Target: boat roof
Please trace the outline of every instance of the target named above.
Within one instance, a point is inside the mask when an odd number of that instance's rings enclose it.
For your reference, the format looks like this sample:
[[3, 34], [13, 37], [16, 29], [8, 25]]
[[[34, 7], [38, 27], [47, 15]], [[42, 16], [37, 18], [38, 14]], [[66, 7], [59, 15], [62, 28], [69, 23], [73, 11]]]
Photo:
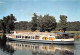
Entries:
[[69, 33], [63, 32], [65, 33], [55, 32], [55, 34], [75, 34], [73, 33]]

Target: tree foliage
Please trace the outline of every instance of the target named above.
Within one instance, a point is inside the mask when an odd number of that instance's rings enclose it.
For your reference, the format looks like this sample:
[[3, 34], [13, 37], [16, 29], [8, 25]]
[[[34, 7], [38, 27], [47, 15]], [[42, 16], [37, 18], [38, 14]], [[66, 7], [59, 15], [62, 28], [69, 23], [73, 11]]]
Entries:
[[38, 15], [35, 13], [34, 13], [31, 21], [30, 22], [26, 21], [15, 22], [16, 20], [16, 18], [12, 15], [14, 14], [11, 14], [5, 17], [2, 18], [4, 19], [0, 19], [0, 30], [2, 30], [4, 34], [5, 33], [10, 33], [10, 31], [15, 29], [16, 30], [29, 30], [33, 31], [38, 30], [42, 32], [47, 31], [49, 32], [53, 30], [57, 30], [61, 29], [65, 31], [67, 30], [70, 31], [80, 31], [80, 22], [79, 21], [71, 22], [67, 22], [67, 16], [65, 15], [60, 15], [60, 19], [59, 22], [56, 22], [56, 20], [54, 16], [50, 16], [49, 14], [43, 15], [45, 16], [39, 15]]
[[57, 22], [57, 29], [61, 29], [65, 31], [66, 31], [67, 27], [67, 16], [63, 15], [60, 15], [60, 19], [58, 24]]
[[13, 15], [12, 13], [11, 15], [9, 15], [5, 17], [3, 17], [2, 21], [1, 19], [1, 23], [0, 26], [1, 24], [1, 29], [3, 32], [4, 33], [10, 33], [11, 30], [14, 30], [14, 26], [15, 28], [14, 23], [16, 20], [16, 19]]
[[37, 30], [38, 21], [37, 23], [38, 17], [36, 13], [34, 13], [32, 18], [31, 25], [32, 23], [31, 30], [33, 31]]
[[27, 21], [19, 21], [21, 22], [16, 22], [15, 25], [15, 30], [27, 30], [28, 25], [29, 26]]
[[[25, 24], [25, 25], [28, 26], [26, 27], [26, 30], [31, 30], [32, 31], [38, 30], [42, 32], [42, 31], [49, 31], [49, 32], [53, 30], [56, 28], [56, 20], [55, 17], [51, 16], [49, 14], [47, 14], [43, 16], [41, 14], [39, 17], [36, 13], [33, 14], [32, 20], [29, 22]], [[16, 25], [16, 27], [23, 27], [22, 25], [24, 25], [24, 24], [20, 24], [20, 22], [19, 22], [15, 24]], [[18, 28], [20, 30], [23, 29], [24, 30], [23, 28], [20, 29], [20, 28]], [[23, 21], [24, 22], [24, 21]], [[27, 25], [26, 24], [27, 24]], [[25, 26], [24, 26], [25, 27]]]
[[39, 21], [39, 25], [40, 31], [46, 31], [50, 32], [52, 30], [56, 28], [56, 22], [55, 17], [51, 16], [50, 17], [47, 13], [46, 15], [43, 16], [45, 17], [40, 16], [38, 20]]
[[68, 22], [68, 26], [67, 24], [68, 27], [67, 30], [70, 31], [80, 31], [80, 21], [76, 21], [74, 22]]

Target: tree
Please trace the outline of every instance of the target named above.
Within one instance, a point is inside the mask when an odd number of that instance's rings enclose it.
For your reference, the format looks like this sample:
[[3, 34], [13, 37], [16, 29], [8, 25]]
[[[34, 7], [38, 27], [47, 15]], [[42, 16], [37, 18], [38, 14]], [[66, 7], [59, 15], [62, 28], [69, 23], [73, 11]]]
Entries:
[[37, 26], [37, 30], [42, 31], [43, 31], [43, 16], [41, 15], [39, 16], [38, 17], [38, 22], [37, 20], [38, 25]]
[[4, 20], [0, 19], [0, 30], [2, 30], [2, 21]]
[[80, 31], [80, 21], [76, 21], [74, 22], [68, 22], [68, 26], [67, 30], [70, 31]]
[[10, 22], [10, 29], [13, 30], [15, 29], [15, 22], [16, 20], [15, 15], [14, 17], [12, 13], [10, 16], [9, 24]]
[[44, 15], [43, 20], [43, 22], [44, 30], [49, 32], [56, 28], [56, 21], [55, 17], [51, 16], [50, 17], [48, 13], [47, 15]]
[[57, 28], [63, 30], [64, 30], [64, 33], [66, 31], [67, 27], [67, 16], [63, 15], [60, 15], [60, 20], [58, 24], [57, 22]]
[[39, 23], [40, 31], [48, 31], [49, 32], [56, 28], [56, 22], [55, 17], [51, 16], [48, 15], [50, 14], [46, 14], [46, 16], [45, 14], [43, 18], [40, 14], [40, 17], [38, 19]]
[[19, 22], [15, 22], [15, 30], [27, 30], [28, 26], [27, 28], [28, 25], [28, 22], [26, 21], [21, 21]]
[[33, 23], [29, 22], [28, 21], [27, 30], [31, 30], [32, 26], [32, 24]]
[[3, 17], [2, 23], [1, 26], [2, 26], [1, 29], [4, 35], [6, 32], [6, 21], [5, 23], [6, 17]]
[[9, 17], [9, 15], [5, 17], [3, 17], [2, 24], [2, 29], [3, 33], [10, 33], [11, 30], [14, 30], [15, 24], [14, 26], [14, 21], [15, 23], [16, 19], [13, 15], [12, 13]]
[[31, 24], [32, 22], [31, 30], [33, 31], [37, 30], [37, 19], [38, 21], [37, 17], [38, 17], [36, 13], [34, 13], [32, 19]]

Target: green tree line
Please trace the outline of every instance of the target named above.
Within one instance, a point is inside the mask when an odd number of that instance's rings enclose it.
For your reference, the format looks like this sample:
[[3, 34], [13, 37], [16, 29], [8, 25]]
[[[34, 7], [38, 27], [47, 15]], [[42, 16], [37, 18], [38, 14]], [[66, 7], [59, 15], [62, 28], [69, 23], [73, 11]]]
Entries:
[[21, 22], [23, 21], [15, 23], [15, 29], [18, 30], [29, 30], [33, 31], [38, 30], [42, 32], [46, 31], [51, 32], [49, 31], [55, 30], [56, 26], [56, 21], [55, 17], [51, 16], [48, 14], [47, 14], [43, 16], [41, 15], [39, 16], [35, 13], [34, 13], [31, 21], [29, 22], [25, 21]]
[[[60, 15], [60, 19], [59, 22], [56, 22], [56, 18], [53, 16], [49, 16], [51, 15], [47, 14], [43, 16], [41, 15], [39, 16], [35, 13], [34, 13], [31, 21], [30, 22], [26, 21], [22, 21], [18, 22], [15, 23], [15, 28], [16, 26], [15, 30], [29, 30], [33, 31], [38, 30], [42, 32], [46, 31], [50, 32], [51, 31], [55, 31], [53, 30], [58, 31], [59, 29], [63, 29], [65, 31], [80, 31], [80, 21], [68, 22], [67, 21], [67, 16], [65, 15]], [[25, 25], [24, 26], [24, 24], [25, 24]], [[21, 26], [22, 26], [22, 27], [21, 28]]]
[[38, 30], [42, 32], [46, 31], [51, 32], [49, 31], [53, 31], [56, 30], [54, 31], [61, 29], [65, 31], [67, 30], [68, 31], [80, 31], [80, 22], [78, 21], [71, 22], [67, 22], [67, 16], [65, 15], [60, 15], [60, 19], [59, 22], [56, 22], [56, 18], [53, 16], [48, 15], [50, 14], [43, 15], [45, 16], [41, 15], [37, 15], [36, 13], [34, 13], [31, 21], [27, 22], [29, 21], [23, 21], [15, 22], [16, 20], [15, 16], [12, 15], [14, 14], [11, 14], [5, 17], [2, 18], [4, 19], [0, 19], [0, 30], [4, 32], [2, 33], [10, 33], [10, 31], [15, 30], [29, 30], [34, 31]]

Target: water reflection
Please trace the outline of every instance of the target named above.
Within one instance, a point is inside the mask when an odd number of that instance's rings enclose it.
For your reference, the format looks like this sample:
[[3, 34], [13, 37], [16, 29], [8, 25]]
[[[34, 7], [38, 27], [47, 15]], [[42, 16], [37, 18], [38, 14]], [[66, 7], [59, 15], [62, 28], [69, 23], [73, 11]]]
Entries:
[[[47, 44], [39, 44], [33, 43], [19, 42], [8, 42], [5, 44], [11, 46], [15, 49], [13, 50], [20, 51], [21, 49], [21, 52], [26, 51], [26, 52], [30, 54], [27, 55], [74, 55], [74, 45], [61, 45]], [[26, 55], [26, 53], [23, 54]], [[19, 53], [19, 52], [18, 51], [18, 53]], [[29, 52], [30, 52], [31, 53], [29, 53]]]
[[75, 42], [74, 49], [74, 55], [80, 55], [80, 40], [76, 40]]
[[0, 50], [2, 51], [1, 53], [0, 51], [0, 55], [4, 55], [2, 53], [2, 52], [5, 53], [9, 55], [13, 55], [15, 51], [13, 47], [10, 45], [6, 45], [6, 43], [2, 41], [0, 41]]

